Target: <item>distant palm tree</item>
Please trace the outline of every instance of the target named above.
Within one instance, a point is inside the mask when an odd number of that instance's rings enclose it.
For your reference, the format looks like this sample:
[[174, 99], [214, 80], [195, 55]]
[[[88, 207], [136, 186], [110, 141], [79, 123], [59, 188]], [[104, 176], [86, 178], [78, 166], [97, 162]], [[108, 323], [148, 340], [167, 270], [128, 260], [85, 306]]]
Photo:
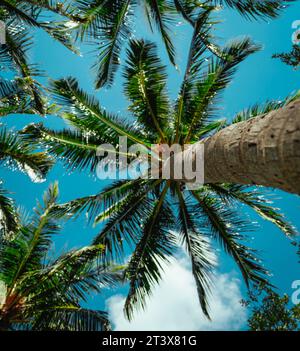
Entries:
[[[102, 288], [114, 286], [120, 280], [121, 276], [117, 269], [105, 269], [98, 264], [97, 259], [103, 247], [102, 245], [94, 245], [71, 251], [53, 259], [49, 257], [52, 242], [51, 237], [58, 234], [60, 228], [57, 221], [55, 208], [57, 204], [58, 192], [58, 187], [55, 182], [44, 195], [43, 203], [38, 205], [33, 216], [22, 221], [11, 199], [6, 199], [9, 214], [14, 207], [15, 219], [17, 224], [10, 232], [2, 231], [0, 247], [0, 330], [18, 330], [22, 329], [37, 330], [83, 330], [92, 331], [109, 329], [109, 323], [106, 312], [84, 309], [80, 304], [86, 300], [88, 294], [101, 292]], [[7, 226], [11, 226], [11, 221], [7, 218]]]
[[[210, 246], [211, 238], [216, 239], [235, 260], [247, 284], [265, 282], [265, 269], [259, 262], [254, 250], [245, 245], [243, 232], [252, 228], [239, 210], [242, 204], [253, 208], [260, 216], [272, 222], [288, 235], [294, 235], [294, 230], [254, 187], [231, 184], [207, 184], [197, 190], [185, 191], [184, 182], [160, 179], [136, 179], [117, 182], [97, 194], [72, 201], [61, 207], [62, 213], [74, 214], [86, 210], [95, 223], [106, 222], [105, 226], [95, 239], [94, 244], [105, 244], [104, 260], [124, 258], [128, 247], [134, 248], [126, 273], [131, 285], [125, 307], [127, 315], [131, 317], [135, 305], [144, 306], [146, 296], [150, 294], [154, 283], [158, 282], [161, 276], [161, 260], [167, 260], [176, 250], [176, 232], [180, 232], [180, 238], [188, 250], [203, 312], [208, 316], [207, 295], [211, 288], [209, 275], [214, 266]], [[157, 57], [155, 44], [141, 40], [130, 42], [124, 75], [125, 79], [125, 93], [131, 103], [129, 110], [135, 119], [122, 119], [100, 107], [96, 99], [83, 92], [74, 78], [68, 78], [53, 82], [53, 91], [61, 108], [60, 116], [74, 128], [61, 131], [50, 130], [41, 124], [27, 126], [23, 132], [30, 142], [36, 140], [46, 146], [48, 152], [64, 162], [69, 169], [89, 170], [95, 172], [100, 159], [97, 155], [98, 146], [108, 143], [114, 145], [119, 153], [119, 136], [127, 136], [128, 146], [139, 144], [146, 148], [151, 156], [151, 144], [191, 144], [210, 136], [225, 126], [225, 120], [219, 121], [214, 118], [219, 105], [218, 99], [231, 80], [238, 64], [259, 49], [248, 39], [234, 42], [222, 49], [221, 58], [206, 55], [207, 49], [202, 39], [204, 34], [196, 26], [184, 79], [179, 95], [175, 103], [171, 104], [166, 91], [166, 69]], [[273, 102], [261, 107], [257, 106], [240, 114], [233, 120], [233, 124], [275, 110], [280, 110], [287, 102], [277, 103]], [[129, 160], [133, 155], [127, 154]]]
[[[120, 63], [120, 57], [123, 41], [127, 41], [133, 34], [133, 25], [138, 7], [143, 9], [151, 30], [156, 26], [160, 33], [170, 59], [171, 63], [175, 65], [175, 50], [172, 38], [173, 33], [171, 28], [178, 20], [178, 15], [195, 28], [199, 12], [210, 10], [220, 10], [220, 8], [226, 7], [237, 10], [240, 14], [249, 19], [264, 19], [277, 17], [290, 1], [278, 0], [267, 1], [255, 0], [218, 0], [206, 1], [184, 0], [75, 0], [71, 1], [67, 1], [66, 5], [62, 5], [61, 11], [72, 20], [69, 24], [77, 33], [77, 36], [83, 40], [91, 38], [97, 42], [98, 46], [97, 52], [98, 58], [95, 68], [97, 72], [96, 84], [96, 88], [100, 88], [104, 85], [111, 85], [113, 81], [114, 75]], [[218, 47], [211, 42], [212, 37], [205, 37], [207, 47], [218, 55]]]

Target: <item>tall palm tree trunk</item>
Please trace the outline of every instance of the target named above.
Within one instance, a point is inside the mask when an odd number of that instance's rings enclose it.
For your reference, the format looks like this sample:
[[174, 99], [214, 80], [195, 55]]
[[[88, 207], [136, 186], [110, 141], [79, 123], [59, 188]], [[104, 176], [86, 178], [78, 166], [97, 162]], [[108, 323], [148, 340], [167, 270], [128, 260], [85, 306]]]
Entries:
[[246, 121], [231, 125], [225, 128], [213, 136], [201, 141], [204, 145], [204, 179], [205, 183], [230, 183], [263, 185], [264, 186], [278, 188], [293, 193], [300, 194], [300, 99], [294, 101], [282, 108]]

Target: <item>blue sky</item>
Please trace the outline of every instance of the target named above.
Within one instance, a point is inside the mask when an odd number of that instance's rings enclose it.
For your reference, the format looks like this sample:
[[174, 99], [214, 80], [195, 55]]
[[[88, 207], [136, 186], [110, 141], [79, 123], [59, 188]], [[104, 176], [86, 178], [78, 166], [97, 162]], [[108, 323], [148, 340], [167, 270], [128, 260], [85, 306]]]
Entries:
[[[263, 49], [241, 65], [232, 83], [224, 95], [220, 116], [230, 118], [237, 112], [257, 102], [263, 102], [269, 99], [281, 99], [300, 88], [300, 71], [296, 71], [271, 57], [273, 53], [287, 51], [291, 49], [292, 23], [296, 20], [300, 20], [300, 1], [287, 8], [279, 19], [268, 22], [248, 22], [232, 11], [223, 11], [219, 15], [223, 21], [217, 28], [215, 33], [223, 43], [228, 39], [248, 35], [256, 42], [262, 44]], [[239, 282], [240, 276], [231, 260], [222, 253], [218, 253], [219, 266], [217, 275], [216, 292], [212, 304], [216, 306], [215, 311], [216, 321], [209, 325], [201, 319], [197, 305], [185, 305], [182, 295], [191, 300], [197, 298], [186, 294], [194, 289], [184, 288], [184, 282], [192, 287], [186, 261], [183, 257], [179, 266], [174, 264], [174, 269], [166, 268], [168, 276], [166, 280], [171, 285], [164, 285], [162, 289], [156, 291], [146, 314], [137, 318], [132, 327], [164, 329], [169, 325], [171, 329], [176, 327], [169, 317], [175, 313], [179, 321], [177, 327], [184, 329], [244, 329], [246, 314], [237, 306], [239, 297], [245, 295], [245, 287]], [[31, 53], [31, 60], [40, 64], [50, 77], [58, 78], [70, 75], [77, 77], [83, 88], [97, 96], [101, 104], [109, 110], [127, 116], [127, 103], [122, 94], [122, 76], [119, 70], [114, 85], [110, 90], [104, 89], [97, 92], [93, 91], [93, 75], [90, 69], [94, 59], [90, 52], [95, 48], [89, 46], [83, 47], [83, 57], [76, 56], [47, 37], [43, 33], [37, 32], [36, 44]], [[1, 169], [0, 174], [6, 188], [13, 192], [17, 202], [28, 210], [33, 208], [36, 200], [51, 182], [58, 180], [60, 185], [62, 202], [68, 200], [100, 191], [106, 183], [95, 179], [84, 172], [68, 174], [59, 161], [44, 184], [34, 184], [24, 175]], [[259, 228], [252, 234], [254, 247], [259, 249], [266, 265], [273, 274], [272, 281], [282, 292], [292, 293], [291, 287], [292, 281], [300, 279], [299, 264], [295, 253], [295, 249], [279, 230], [271, 224], [258, 218], [249, 211], [251, 218], [258, 222]], [[176, 45], [179, 71], [169, 65], [169, 92], [171, 97], [176, 97], [184, 70], [191, 32], [190, 27], [179, 19], [174, 38]], [[55, 252], [88, 244], [99, 229], [88, 227], [84, 216], [75, 222], [67, 223], [62, 233], [55, 241]], [[106, 291], [103, 296], [91, 299], [88, 305], [94, 308], [102, 308], [105, 304], [104, 300], [112, 295], [119, 295], [109, 300], [108, 305], [113, 314], [113, 320], [116, 328], [130, 328], [121, 317], [120, 302], [126, 291], [123, 287], [118, 291]], [[272, 191], [276, 206], [282, 209], [288, 218], [296, 227], [300, 228], [300, 202], [299, 197], [278, 191]], [[135, 23], [135, 37], [147, 37], [157, 42], [160, 56], [165, 63], [169, 64], [163, 47], [158, 36], [151, 34], [142, 21]], [[12, 116], [0, 121], [18, 129], [31, 122], [40, 122], [39, 118]], [[49, 116], [43, 121], [49, 126], [61, 129], [62, 123], [57, 117]], [[196, 316], [191, 325], [191, 318], [184, 318], [190, 308]], [[166, 303], [169, 289], [172, 289], [172, 307]], [[233, 311], [240, 318], [239, 322], [234, 321]], [[180, 281], [179, 273], [187, 279]], [[172, 274], [178, 277], [172, 280]], [[240, 208], [242, 213], [247, 210]], [[229, 291], [228, 296], [224, 292]]]

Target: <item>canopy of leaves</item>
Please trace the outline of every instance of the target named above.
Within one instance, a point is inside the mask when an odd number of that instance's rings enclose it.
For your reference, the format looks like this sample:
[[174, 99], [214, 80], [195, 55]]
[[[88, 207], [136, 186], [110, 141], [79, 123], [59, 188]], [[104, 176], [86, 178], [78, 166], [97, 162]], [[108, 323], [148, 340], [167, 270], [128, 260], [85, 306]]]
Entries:
[[271, 289], [261, 289], [261, 288], [251, 294], [248, 301], [243, 301], [244, 305], [251, 309], [251, 314], [248, 321], [249, 330], [254, 331], [300, 331], [300, 304], [296, 305], [292, 305], [288, 295], [281, 296]]
[[[161, 263], [178, 253], [178, 247], [183, 245], [190, 257], [201, 307], [205, 315], [209, 318], [208, 298], [211, 286], [211, 276], [215, 265], [212, 246], [220, 245], [236, 262], [247, 285], [258, 284], [268, 284], [267, 272], [260, 260], [258, 253], [248, 245], [249, 232], [254, 228], [247, 216], [241, 216], [239, 209], [241, 204], [253, 209], [257, 214], [277, 225], [287, 236], [294, 236], [295, 230], [275, 208], [269, 205], [267, 200], [252, 188], [232, 184], [208, 185], [193, 191], [186, 191], [184, 184], [166, 179], [144, 179], [122, 180], [108, 186], [97, 194], [74, 200], [57, 207], [56, 214], [74, 216], [84, 211], [89, 212], [89, 218], [94, 224], [103, 223], [103, 228], [94, 240], [95, 245], [104, 245], [102, 256], [103, 262], [114, 260], [123, 262], [128, 247], [133, 250], [125, 275], [131, 284], [125, 307], [126, 316], [132, 318], [135, 307], [144, 308], [148, 297], [161, 277]], [[143, 146], [143, 156], [150, 157], [154, 151], [149, 147], [152, 143], [172, 145], [177, 142], [181, 145], [196, 142], [218, 131], [227, 122], [215, 120], [223, 90], [228, 86], [237, 69], [238, 65], [259, 49], [249, 38], [233, 41], [218, 50], [218, 56], [207, 48], [206, 41], [210, 34], [211, 9], [204, 8], [195, 19], [195, 28], [184, 78], [177, 101], [170, 101], [167, 94], [165, 68], [158, 57], [155, 44], [142, 40], [131, 40], [124, 69], [124, 91], [130, 102], [129, 110], [135, 122], [129, 125], [125, 119], [104, 110], [95, 98], [83, 92], [75, 78], [67, 78], [52, 82], [52, 92], [57, 104], [61, 106], [60, 116], [72, 125], [72, 130], [54, 131], [40, 124], [27, 126], [23, 131], [24, 139], [45, 145], [49, 154], [62, 159], [68, 168], [94, 171], [100, 159], [97, 155], [97, 146], [112, 142], [119, 156], [125, 156], [129, 162], [133, 155], [123, 153], [119, 148], [119, 136], [126, 136], [129, 143]], [[234, 119], [233, 124], [240, 118], [250, 118], [262, 111], [276, 110], [285, 104], [287, 100], [281, 103], [270, 103], [266, 106], [250, 108], [251, 116], [245, 112]]]
[[[176, 22], [181, 18], [195, 29], [198, 16], [205, 10], [218, 11], [222, 8], [228, 8], [233, 9], [249, 20], [276, 18], [292, 0], [269, 0], [265, 1], [255, 0], [244, 0], [240, 1], [234, 0], [213, 0], [209, 1], [181, 0], [146, 0], [142, 1], [134, 0], [75, 0], [67, 1], [63, 4], [55, 1], [41, 3], [41, 7], [56, 11], [69, 19], [63, 23], [74, 35], [76, 39], [82, 42], [92, 42], [98, 47], [95, 51], [97, 55], [97, 60], [94, 65], [96, 76], [95, 84], [96, 88], [113, 85], [115, 74], [120, 64], [121, 51], [129, 39], [134, 39], [134, 25], [141, 13], [145, 14], [145, 18], [149, 25], [151, 30], [157, 29], [160, 34], [171, 63], [176, 66], [176, 55], [175, 46], [172, 39], [174, 35]], [[217, 54], [218, 49], [211, 35], [204, 42], [208, 49]]]

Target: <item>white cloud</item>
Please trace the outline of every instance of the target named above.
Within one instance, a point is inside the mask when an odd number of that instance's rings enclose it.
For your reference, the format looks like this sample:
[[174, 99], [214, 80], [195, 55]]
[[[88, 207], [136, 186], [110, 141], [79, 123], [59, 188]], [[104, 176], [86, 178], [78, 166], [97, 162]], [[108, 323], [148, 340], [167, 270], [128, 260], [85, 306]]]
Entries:
[[115, 330], [127, 331], [131, 330], [158, 331], [182, 331], [187, 330], [191, 331], [202, 330], [239, 330], [244, 326], [247, 319], [247, 311], [241, 306], [240, 301], [242, 297], [240, 290], [240, 281], [234, 277], [234, 274], [216, 274], [215, 279], [215, 284], [210, 301], [212, 322], [208, 321], [203, 315], [200, 308], [197, 296], [196, 287], [187, 259], [185, 258], [178, 261], [172, 261], [170, 265], [164, 267], [165, 272], [161, 284], [155, 288], [152, 296], [148, 301], [146, 311], [136, 312], [135, 317], [131, 323], [126, 320], [123, 313], [123, 309], [125, 297], [121, 295], [115, 295], [108, 299], [107, 303], [113, 325], [115, 326]]

